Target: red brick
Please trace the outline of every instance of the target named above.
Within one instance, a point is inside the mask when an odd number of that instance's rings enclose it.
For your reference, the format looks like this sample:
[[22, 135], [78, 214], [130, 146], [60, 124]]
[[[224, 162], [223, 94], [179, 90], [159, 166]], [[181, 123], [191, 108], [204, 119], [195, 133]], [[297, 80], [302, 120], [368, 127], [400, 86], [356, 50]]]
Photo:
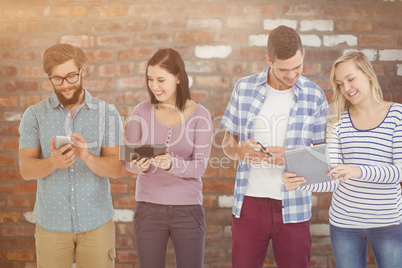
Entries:
[[127, 15], [127, 7], [122, 5], [94, 5], [96, 6], [91, 6], [91, 10], [89, 11], [95, 11], [99, 13], [101, 17], [119, 17]]
[[2, 24], [4, 29], [3, 32], [14, 33], [35, 33], [39, 31], [39, 25], [37, 21], [26, 21], [14, 22], [16, 21], [10, 22], [4, 22], [3, 20]]
[[359, 9], [357, 5], [347, 4], [349, 5], [322, 5], [321, 8], [321, 16], [333, 18], [334, 17], [339, 18], [339, 14], [342, 14], [342, 18], [349, 17], [355, 18], [358, 14], [358, 9]]
[[[30, 237], [8, 237], [0, 236], [0, 248], [3, 249], [7, 249], [14, 248], [12, 249], [25, 248], [33, 248], [35, 247], [35, 243], [34, 236]], [[1, 260], [2, 260], [1, 256], [0, 259]]]
[[35, 182], [33, 183], [21, 183], [15, 184], [14, 188], [15, 190], [15, 194], [23, 195], [28, 194], [35, 194], [36, 192], [37, 187], [37, 183]]
[[56, 6], [52, 6], [50, 11], [50, 15], [57, 18], [62, 17], [84, 17], [87, 15], [88, 11], [86, 6], [82, 5], [72, 6], [62, 5], [58, 5]]
[[6, 139], [8, 140], [3, 140], [2, 149], [2, 150], [9, 151], [14, 151], [18, 150], [19, 144], [19, 143], [18, 139]]
[[205, 44], [210, 43], [213, 39], [213, 34], [208, 32], [202, 31], [184, 31], [177, 33], [176, 39], [178, 43], [190, 43], [195, 44], [193, 43], [200, 44]]
[[0, 9], [0, 12], [2, 19], [18, 19], [23, 20], [35, 18], [43, 18], [45, 14], [45, 7], [35, 6], [29, 5], [31, 6], [24, 6], [26, 7], [18, 6], [9, 6], [5, 8]]
[[210, 88], [215, 89], [224, 88], [228, 88], [229, 84], [230, 83], [228, 78], [223, 76], [196, 76], [194, 80], [195, 80], [195, 85], [199, 88]]
[[118, 76], [130, 74], [132, 73], [134, 67], [134, 63], [130, 62], [131, 63], [123, 64], [111, 64], [103, 65], [99, 66], [99, 75], [102, 76]]
[[[107, 24], [108, 30], [112, 32], [117, 32], [122, 31], [120, 32], [135, 31], [139, 31], [147, 27], [147, 22], [144, 20], [135, 19], [131, 20], [120, 20], [114, 19]], [[103, 28], [101, 28], [101, 30], [105, 31], [105, 26], [103, 22]]]
[[206, 249], [205, 252], [204, 258], [206, 262], [216, 261], [220, 261], [226, 258], [226, 254], [224, 249]]
[[2, 230], [2, 234], [3, 236], [12, 237], [30, 237], [34, 235], [35, 225], [33, 224], [28, 224], [30, 225], [24, 224], [17, 224], [19, 225], [13, 224], [4, 224]]
[[267, 5], [263, 5], [260, 7], [261, 11], [261, 15], [267, 16], [272, 15], [276, 15], [282, 11], [282, 9], [281, 5], [274, 4], [271, 4]]
[[169, 33], [164, 32], [162, 33], [141, 33], [136, 35], [135, 41], [142, 44], [143, 43], [149, 43], [168, 42], [168, 43], [172, 42], [173, 38], [171, 34]]
[[119, 235], [133, 235], [134, 230], [133, 229], [133, 223], [124, 223], [116, 222], [116, 234]]
[[0, 188], [0, 194], [12, 194], [14, 189], [14, 185], [12, 184], [5, 184], [3, 183]]
[[327, 263], [327, 258], [324, 256], [313, 256], [315, 255], [311, 256], [311, 258], [309, 267], [313, 267], [311, 268], [318, 267], [325, 267]]
[[50, 96], [44, 95], [27, 96], [25, 95], [20, 97], [20, 106], [27, 108], [28, 107], [38, 103], [43, 100], [49, 97]]
[[6, 91], [11, 92], [13, 91], [34, 92], [38, 91], [38, 83], [36, 82], [30, 81], [24, 82], [26, 81], [10, 81], [10, 80], [6, 82]]
[[27, 196], [8, 196], [7, 199], [7, 206], [12, 207], [29, 208], [33, 208], [35, 203], [35, 197], [34, 195], [31, 195]]
[[394, 32], [401, 31], [402, 29], [402, 25], [397, 21], [391, 21], [387, 22], [380, 22], [376, 23], [376, 26], [377, 32], [381, 32], [396, 31]]
[[6, 48], [17, 47], [19, 44], [19, 42], [17, 38], [9, 37], [0, 37], [0, 48]]
[[17, 74], [17, 68], [14, 66], [0, 66], [0, 77], [9, 77], [16, 76]]
[[390, 17], [394, 15], [395, 8], [391, 5], [377, 4], [363, 4], [359, 6], [359, 11], [361, 16], [374, 17], [372, 16], [383, 17]]
[[4, 180], [2, 181], [9, 180], [18, 180], [22, 179], [19, 169], [6, 169], [2, 168], [4, 169], [0, 169], [0, 180]]
[[88, 61], [92, 62], [99, 61], [109, 61], [113, 59], [113, 53], [112, 51], [104, 50], [86, 50], [85, 53]]
[[215, 210], [210, 210], [206, 211], [206, 218], [208, 222], [208, 224], [226, 226], [231, 226], [232, 222], [232, 216], [231, 209], [217, 209]]
[[170, 29], [174, 28], [181, 29], [185, 28], [186, 26], [185, 20], [181, 19], [173, 18], [165, 18], [163, 19], [155, 19], [151, 20], [150, 24], [152, 28], [155, 28], [159, 30], [164, 28], [166, 29]]
[[85, 86], [90, 92], [105, 91], [114, 91], [116, 88], [116, 84], [117, 82], [115, 78], [107, 78], [103, 79], [85, 79], [84, 84], [85, 82]]
[[196, 102], [202, 103], [208, 101], [209, 93], [208, 91], [204, 90], [193, 90], [190, 92], [191, 98], [191, 99], [195, 101]]
[[317, 208], [326, 208], [326, 209], [330, 207], [331, 202], [332, 198], [332, 194], [326, 193], [314, 193], [314, 195], [318, 197], [318, 201], [316, 206], [314, 207]]
[[[135, 193], [136, 191], [136, 181], [134, 181], [130, 183], [129, 186], [129, 192], [131, 193]], [[133, 177], [134, 175], [137, 176], [136, 174], [132, 173], [128, 173], [131, 174], [132, 174]], [[128, 177], [127, 175], [126, 177]]]
[[17, 96], [0, 96], [0, 107], [13, 107], [17, 106], [18, 102], [18, 100]]
[[217, 67], [217, 72], [219, 72], [230, 75], [237, 74], [244, 74], [245, 71], [247, 67], [247, 63], [245, 62], [225, 62], [227, 63], [219, 64]]
[[134, 245], [134, 237], [128, 236], [116, 236], [116, 248], [121, 249], [132, 249]]
[[210, 180], [206, 181], [204, 179], [203, 184], [203, 192], [208, 193], [221, 193], [219, 194], [228, 193], [232, 193], [234, 188], [234, 180], [230, 181], [224, 181], [218, 180], [220, 181], [215, 180], [211, 181]]
[[114, 193], [127, 193], [128, 191], [128, 187], [127, 183], [122, 182], [118, 182], [112, 181], [110, 182], [111, 188], [111, 192]]
[[153, 49], [144, 47], [135, 47], [137, 48], [132, 48], [118, 52], [118, 59], [120, 60], [137, 59], [141, 58], [145, 58], [147, 59], [151, 57], [153, 53]]
[[303, 75], [318, 75], [321, 71], [321, 64], [318, 63], [312, 64], [305, 63], [303, 66]]
[[208, 166], [206, 170], [202, 176], [202, 178], [206, 178], [217, 177], [218, 173], [218, 169], [216, 168], [214, 168], [209, 165]]
[[132, 43], [132, 38], [129, 36], [101, 36], [97, 38], [97, 42], [99, 46], [117, 46], [128, 45]]
[[214, 209], [214, 208], [218, 207], [218, 201], [216, 196], [214, 196], [204, 195], [203, 200], [203, 205], [205, 209], [210, 208]]
[[1, 154], [0, 157], [0, 166], [14, 166], [16, 165], [16, 161], [14, 157], [11, 157], [7, 155]]
[[125, 195], [120, 198], [114, 198], [113, 205], [116, 208], [121, 208], [134, 207], [136, 203], [134, 195], [130, 194], [131, 195]]
[[7, 258], [10, 260], [27, 261], [34, 261], [36, 258], [36, 254], [35, 250], [25, 250], [11, 249], [13, 250], [8, 250], [7, 254]]
[[294, 15], [301, 16], [317, 16], [320, 12], [321, 11], [318, 6], [310, 5], [295, 4], [293, 5], [284, 5], [283, 8], [283, 12], [285, 15], [292, 16], [296, 16]]
[[4, 211], [0, 211], [0, 223], [3, 223], [14, 222], [14, 223], [19, 221], [21, 215], [22, 214], [18, 212]]
[[363, 46], [378, 47], [388, 47], [393, 45], [394, 43], [394, 37], [389, 35], [361, 35], [359, 38], [359, 44]]
[[11, 60], [28, 61], [33, 61], [38, 59], [38, 54], [32, 51], [17, 51], [15, 52], [4, 52], [3, 55], [3, 59], [6, 60]]
[[18, 136], [19, 134], [18, 129], [18, 125], [12, 125], [0, 124], [0, 135], [5, 136]]
[[82, 48], [90, 47], [94, 46], [94, 39], [92, 36], [82, 35], [66, 35], [61, 37], [60, 43], [65, 43], [69, 44]]
[[337, 20], [335, 24], [334, 22], [335, 31], [338, 32], [372, 32], [373, 28], [373, 22], [369, 21], [357, 20]]
[[124, 262], [122, 263], [129, 262], [136, 262], [138, 259], [136, 251], [132, 250], [119, 250], [117, 253], [117, 261], [120, 262]]
[[223, 168], [219, 169], [219, 177], [228, 178], [234, 178], [236, 177], [237, 167], [234, 167], [230, 168]]
[[21, 73], [22, 77], [35, 78], [43, 78], [47, 77], [43, 70], [41, 66], [23, 66], [21, 69]]

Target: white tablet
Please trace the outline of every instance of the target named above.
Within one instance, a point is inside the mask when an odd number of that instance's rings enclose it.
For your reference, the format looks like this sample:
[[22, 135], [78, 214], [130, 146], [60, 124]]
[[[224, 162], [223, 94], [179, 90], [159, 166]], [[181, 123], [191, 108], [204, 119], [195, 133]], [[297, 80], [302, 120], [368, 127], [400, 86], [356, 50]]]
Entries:
[[321, 144], [319, 145], [299, 148], [287, 151], [284, 152], [285, 162], [285, 167], [288, 172], [294, 173], [298, 176], [303, 177], [308, 181], [302, 185], [307, 185], [332, 180], [332, 176], [326, 176], [331, 168], [327, 146], [326, 144]]

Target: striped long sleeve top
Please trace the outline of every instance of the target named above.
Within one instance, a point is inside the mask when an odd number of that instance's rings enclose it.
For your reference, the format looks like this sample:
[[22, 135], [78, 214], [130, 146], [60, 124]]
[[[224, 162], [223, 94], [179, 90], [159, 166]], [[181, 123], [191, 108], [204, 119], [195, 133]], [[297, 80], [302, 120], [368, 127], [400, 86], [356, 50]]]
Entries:
[[320, 192], [333, 192], [330, 210], [330, 223], [335, 226], [346, 228], [372, 228], [400, 224], [402, 220], [401, 180], [402, 176], [402, 105], [393, 103], [384, 120], [375, 128], [367, 130], [360, 130], [355, 128], [350, 117], [349, 111], [345, 111], [334, 127], [328, 142], [331, 164], [345, 164], [358, 166], [362, 174], [361, 178], [351, 178], [342, 184], [339, 180], [299, 187], [298, 190]]

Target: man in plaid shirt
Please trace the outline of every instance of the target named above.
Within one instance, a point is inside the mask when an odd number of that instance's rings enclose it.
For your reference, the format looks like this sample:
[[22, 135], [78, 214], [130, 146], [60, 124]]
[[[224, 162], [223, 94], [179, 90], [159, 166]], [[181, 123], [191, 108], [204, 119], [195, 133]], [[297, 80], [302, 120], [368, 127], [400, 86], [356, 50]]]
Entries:
[[226, 131], [223, 143], [225, 154], [233, 159], [239, 159], [234, 195], [232, 234], [232, 267], [262, 268], [270, 240], [272, 239], [275, 261], [278, 268], [308, 268], [311, 256], [311, 237], [310, 230], [311, 208], [311, 192], [286, 191], [282, 183], [282, 175], [284, 167], [283, 151], [325, 142], [326, 121], [328, 116], [328, 104], [324, 93], [319, 87], [302, 75], [304, 52], [300, 37], [294, 29], [284, 26], [280, 26], [269, 33], [267, 62], [269, 66], [262, 72], [240, 79], [234, 89], [221, 123]]

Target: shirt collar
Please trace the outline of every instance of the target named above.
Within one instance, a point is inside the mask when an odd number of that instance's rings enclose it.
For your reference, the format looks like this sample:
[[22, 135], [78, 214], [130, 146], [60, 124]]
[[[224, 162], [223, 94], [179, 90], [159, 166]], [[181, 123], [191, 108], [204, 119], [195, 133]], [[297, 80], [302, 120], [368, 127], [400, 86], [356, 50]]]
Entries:
[[[257, 84], [264, 85], [262, 84], [267, 84], [267, 80], [269, 71], [271, 67], [269, 65], [265, 70], [258, 75], [257, 80]], [[302, 85], [301, 78], [303, 76], [300, 76], [297, 81], [293, 88], [295, 90], [296, 94], [301, 87], [302, 89]]]
[[[56, 108], [59, 106], [64, 107], [59, 101], [56, 94], [55, 95], [54, 91], [50, 97], [50, 105], [52, 109]], [[84, 88], [84, 91], [85, 93], [83, 102], [84, 106], [88, 107], [90, 103], [94, 102], [93, 101], [93, 98], [90, 93], [86, 90]]]

